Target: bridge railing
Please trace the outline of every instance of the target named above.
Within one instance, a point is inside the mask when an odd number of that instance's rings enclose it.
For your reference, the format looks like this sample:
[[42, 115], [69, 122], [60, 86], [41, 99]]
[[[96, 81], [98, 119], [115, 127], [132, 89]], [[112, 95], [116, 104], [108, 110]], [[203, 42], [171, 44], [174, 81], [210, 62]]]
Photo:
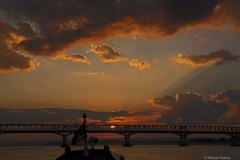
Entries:
[[0, 124], [0, 131], [2, 132], [6, 132], [11, 133], [9, 132], [16, 133], [20, 133], [24, 132], [25, 133], [32, 133], [36, 132], [41, 133], [45, 133], [62, 132], [68, 132], [72, 131], [73, 132], [77, 130], [78, 126], [73, 124]]
[[92, 132], [113, 133], [120, 133], [124, 132], [137, 133], [173, 133], [188, 132], [189, 134], [194, 133], [214, 133], [219, 134], [236, 133], [240, 133], [240, 127], [222, 126], [181, 126], [161, 125], [113, 125], [93, 125], [87, 127], [88, 132]]
[[[198, 133], [205, 134], [203, 133], [216, 134], [223, 134], [240, 133], [240, 127], [232, 126], [188, 126], [166, 125], [88, 125], [87, 128], [87, 132], [92, 133], [117, 133], [122, 134], [127, 132], [128, 133], [133, 133], [131, 134], [138, 133], [170, 133], [177, 134], [182, 132], [186, 132], [189, 134]], [[79, 125], [73, 124], [0, 124], [0, 132], [11, 133], [46, 133], [67, 132], [75, 132], [79, 127]]]

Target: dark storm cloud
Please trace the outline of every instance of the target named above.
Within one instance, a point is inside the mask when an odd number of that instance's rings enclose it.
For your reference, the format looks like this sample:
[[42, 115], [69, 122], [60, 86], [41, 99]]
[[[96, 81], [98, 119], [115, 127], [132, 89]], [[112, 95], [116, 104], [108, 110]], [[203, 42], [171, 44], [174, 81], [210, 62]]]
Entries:
[[223, 121], [226, 120], [230, 122], [230, 123], [239, 122], [240, 122], [239, 115], [240, 117], [240, 111], [239, 113], [240, 107], [240, 90], [228, 90], [230, 91], [226, 91], [222, 92], [212, 95], [212, 99], [217, 102], [220, 103], [222, 103], [228, 106], [228, 111], [223, 114]]
[[34, 38], [38, 35], [37, 34], [36, 30], [32, 24], [28, 22], [23, 22], [25, 21], [21, 22], [20, 22], [16, 24], [16, 29], [17, 29], [19, 34], [22, 35], [28, 39], [29, 37], [29, 39]]
[[188, 55], [181, 53], [178, 54], [178, 58], [176, 60], [177, 63], [182, 64], [190, 65], [194, 67], [197, 66], [212, 65], [210, 64], [217, 65], [221, 65], [227, 62], [238, 62], [240, 61], [240, 57], [238, 54], [234, 54], [227, 50], [221, 49], [219, 50], [209, 52], [209, 54], [205, 55]]
[[162, 106], [160, 112], [162, 112], [162, 116], [157, 120], [160, 122], [171, 124], [194, 125], [198, 124], [203, 125], [209, 125], [232, 124], [239, 124], [240, 120], [239, 115], [240, 117], [240, 111], [239, 113], [240, 105], [240, 90], [228, 90], [230, 91], [225, 91], [210, 95], [208, 99], [205, 99], [203, 95], [195, 93], [185, 93], [177, 94], [176, 97], [166, 95], [162, 97], [157, 97], [153, 98], [150, 102], [154, 107], [158, 106]]
[[240, 103], [240, 90], [226, 90], [228, 91], [221, 92], [217, 94], [215, 94], [215, 100], [220, 100], [225, 98], [223, 97], [227, 97], [231, 99], [228, 100], [233, 101], [239, 103]]
[[[6, 13], [7, 19], [13, 22], [30, 22], [35, 26], [38, 36], [30, 36], [31, 38], [24, 39], [15, 44], [16, 48], [29, 52], [29, 54], [38, 55], [53, 56], [60, 52], [63, 52], [71, 46], [76, 44], [89, 43], [117, 35], [127, 35], [136, 33], [140, 33], [143, 35], [148, 35], [152, 33], [162, 35], [171, 35], [177, 32], [181, 29], [188, 27], [200, 25], [207, 22], [211, 23], [210, 21], [215, 14], [215, 7], [219, 4], [219, 0], [157, 0], [130, 0], [110, 0], [106, 1], [92, 0], [87, 1], [81, 0], [50, 0], [52, 1], [44, 0], [20, 0], [2, 0], [0, 3], [0, 10]], [[25, 33], [34, 33], [31, 26], [26, 26]], [[23, 24], [20, 27], [22, 31]]]

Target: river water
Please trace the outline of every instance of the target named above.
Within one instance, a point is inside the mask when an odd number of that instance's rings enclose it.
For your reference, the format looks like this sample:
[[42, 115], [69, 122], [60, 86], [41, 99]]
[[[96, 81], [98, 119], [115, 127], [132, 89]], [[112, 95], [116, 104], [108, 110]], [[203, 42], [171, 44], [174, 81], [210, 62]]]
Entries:
[[[186, 147], [181, 147], [174, 145], [136, 145], [132, 147], [128, 147], [128, 148], [116, 145], [109, 146], [112, 151], [125, 155], [126, 160], [217, 160], [240, 160], [240, 147], [231, 147], [227, 145], [190, 145]], [[35, 146], [33, 147], [0, 147], [0, 160], [54, 160], [63, 153], [63, 149], [57, 146]], [[101, 148], [104, 146], [97, 146], [97, 148]]]

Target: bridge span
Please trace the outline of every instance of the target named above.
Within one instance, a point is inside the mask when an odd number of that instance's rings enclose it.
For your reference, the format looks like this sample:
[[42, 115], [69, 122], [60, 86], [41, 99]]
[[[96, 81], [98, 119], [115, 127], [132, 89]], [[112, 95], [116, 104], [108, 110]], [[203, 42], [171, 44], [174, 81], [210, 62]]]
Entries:
[[[187, 144], [186, 140], [188, 135], [195, 134], [219, 134], [226, 135], [231, 137], [231, 146], [238, 146], [240, 141], [239, 142], [240, 136], [240, 127], [232, 126], [188, 126], [166, 125], [87, 125], [86, 127], [88, 133], [114, 133], [123, 135], [125, 142], [124, 146], [130, 146], [130, 136], [134, 134], [141, 133], [154, 133], [158, 134], [163, 133], [179, 135], [180, 139], [180, 146], [186, 146]], [[77, 131], [80, 125], [74, 124], [0, 124], [0, 134], [15, 133], [51, 133], [63, 136], [63, 145], [67, 145], [67, 137]]]

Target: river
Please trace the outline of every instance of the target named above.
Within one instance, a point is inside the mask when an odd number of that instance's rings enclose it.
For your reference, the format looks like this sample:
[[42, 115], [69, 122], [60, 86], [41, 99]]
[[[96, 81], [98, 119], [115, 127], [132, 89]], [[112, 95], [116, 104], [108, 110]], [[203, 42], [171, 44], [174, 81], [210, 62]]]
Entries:
[[[217, 160], [240, 160], [240, 152], [239, 147], [231, 147], [227, 145], [190, 145], [186, 147], [181, 147], [174, 145], [136, 145], [132, 147], [128, 147], [128, 148], [117, 145], [110, 146], [112, 151], [123, 154], [127, 160]], [[35, 146], [33, 147], [0, 147], [0, 160], [54, 160], [63, 153], [63, 149], [57, 146]], [[98, 149], [104, 146], [97, 146]]]

